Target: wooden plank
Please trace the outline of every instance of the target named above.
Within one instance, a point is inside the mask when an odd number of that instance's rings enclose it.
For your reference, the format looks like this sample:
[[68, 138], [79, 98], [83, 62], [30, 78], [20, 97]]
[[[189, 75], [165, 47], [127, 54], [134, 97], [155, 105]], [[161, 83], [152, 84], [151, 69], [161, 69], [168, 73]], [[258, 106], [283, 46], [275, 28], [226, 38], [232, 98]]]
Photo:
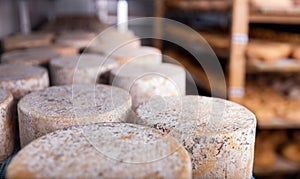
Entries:
[[249, 21], [253, 23], [264, 23], [281, 24], [300, 24], [300, 18], [299, 14], [290, 14], [286, 13], [282, 14], [262, 13], [252, 12], [254, 13], [250, 13]]
[[278, 117], [271, 119], [267, 121], [264, 121], [258, 120], [258, 128], [263, 129], [299, 129], [300, 127], [300, 120], [292, 122]]
[[245, 77], [246, 71], [246, 63], [245, 54], [246, 46], [248, 42], [248, 21], [249, 9], [248, 4], [249, 6], [248, 0], [234, 0], [233, 3], [232, 25], [231, 34], [230, 55], [229, 74], [229, 99], [235, 101], [240, 98], [244, 95]]
[[249, 62], [247, 65], [247, 72], [251, 73], [262, 72], [300, 72], [300, 63], [295, 60], [291, 59], [282, 59], [275, 63], [270, 64], [259, 61], [258, 60], [254, 62]]
[[210, 11], [219, 11], [217, 12], [223, 11], [227, 11], [229, 10], [231, 6], [231, 2], [227, 0], [200, 0], [202, 1], [196, 0], [167, 0], [166, 3], [166, 7], [175, 9], [188, 10]]

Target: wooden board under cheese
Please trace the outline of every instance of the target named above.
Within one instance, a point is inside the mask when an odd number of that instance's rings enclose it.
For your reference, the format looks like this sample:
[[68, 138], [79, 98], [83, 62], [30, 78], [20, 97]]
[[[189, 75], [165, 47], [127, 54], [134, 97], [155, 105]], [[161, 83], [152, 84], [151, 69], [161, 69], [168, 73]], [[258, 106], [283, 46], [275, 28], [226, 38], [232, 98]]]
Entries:
[[124, 89], [130, 92], [133, 102], [133, 109], [143, 102], [157, 96], [174, 96], [185, 95], [185, 86], [186, 74], [184, 69], [180, 66], [166, 63], [154, 65], [133, 63], [125, 65], [117, 69], [114, 69], [111, 71], [110, 82], [113, 86], [116, 86]]
[[235, 103], [221, 99], [197, 96], [183, 96], [179, 97], [169, 97], [153, 99], [144, 103], [137, 108], [137, 123], [143, 125], [149, 126], [160, 130], [165, 133], [175, 137], [180, 143], [184, 145], [191, 157], [193, 168], [193, 176], [196, 178], [252, 178], [252, 173], [256, 124], [256, 120], [254, 114], [244, 107]]
[[173, 138], [169, 136], [165, 136], [159, 131], [143, 126], [125, 123], [101, 123], [92, 125], [71, 127], [66, 129], [53, 132], [34, 141], [21, 150], [14, 158], [7, 169], [6, 179], [19, 178], [163, 178], [167, 179], [172, 178], [180, 178], [191, 179], [191, 164], [189, 156], [186, 150]]
[[49, 86], [49, 78], [47, 70], [41, 67], [26, 65], [2, 64], [4, 65], [0, 65], [0, 87], [1, 87], [11, 92], [16, 100], [31, 92], [44, 89]]
[[33, 140], [46, 134], [65, 127], [103, 122], [125, 122], [130, 111], [131, 107], [131, 97], [126, 91], [119, 88], [103, 85], [75, 84], [77, 85], [55, 86], [39, 91], [27, 95], [20, 100], [18, 107], [19, 125], [21, 146], [23, 147]]
[[0, 88], [0, 163], [2, 163], [5, 159], [11, 155], [14, 149], [15, 145], [15, 129], [16, 127], [12, 112], [13, 101], [13, 97], [11, 93], [5, 90]]
[[[81, 55], [77, 55], [59, 58], [51, 60], [50, 64], [51, 84], [54, 85], [60, 85], [73, 84], [77, 83], [94, 84], [98, 82], [101, 75], [110, 71], [110, 70], [119, 66], [119, 64], [116, 60], [112, 58], [108, 58], [98, 54], [83, 54]], [[108, 81], [108, 79], [105, 80]]]

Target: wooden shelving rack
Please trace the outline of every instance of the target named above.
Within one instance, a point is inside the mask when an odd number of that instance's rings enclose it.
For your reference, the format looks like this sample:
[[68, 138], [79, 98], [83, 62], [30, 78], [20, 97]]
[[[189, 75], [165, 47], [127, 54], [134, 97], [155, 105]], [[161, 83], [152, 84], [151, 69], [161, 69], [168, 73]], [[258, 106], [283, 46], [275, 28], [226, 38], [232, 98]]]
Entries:
[[[228, 87], [227, 91], [228, 93], [228, 98], [233, 101], [241, 102], [245, 93], [246, 73], [269, 72], [277, 72], [281, 73], [290, 72], [300, 72], [300, 63], [295, 62], [294, 64], [276, 65], [257, 64], [248, 66], [245, 53], [247, 45], [249, 40], [248, 36], [249, 32], [249, 24], [252, 23], [277, 24], [300, 24], [300, 11], [286, 12], [261, 11], [257, 10], [252, 10], [250, 6], [250, 0], [233, 0], [229, 7], [223, 4], [225, 8], [221, 9], [211, 8], [206, 8], [201, 6], [201, 2], [194, 0], [187, 2], [187, 0], [156, 0], [156, 11], [155, 13], [156, 17], [164, 17], [166, 8], [186, 10], [219, 11], [231, 13], [231, 29], [230, 36], [229, 59], [229, 71], [227, 83]], [[261, 176], [270, 174], [271, 173], [282, 173], [299, 172], [300, 167], [279, 157], [276, 163], [273, 167], [267, 169], [254, 167], [254, 173]], [[300, 120], [292, 123], [280, 118], [275, 118], [265, 122], [258, 122], [258, 127], [261, 129], [300, 129]], [[205, 88], [209, 90], [209, 87], [205, 78], [205, 74], [198, 69], [194, 65], [187, 62], [181, 56], [182, 61], [180, 63], [184, 65], [191, 74], [195, 77], [195, 81], [201, 83]], [[155, 41], [154, 46], [161, 48], [162, 46], [162, 41]], [[157, 24], [155, 33], [162, 33], [159, 24]], [[173, 55], [169, 50], [166, 55]]]

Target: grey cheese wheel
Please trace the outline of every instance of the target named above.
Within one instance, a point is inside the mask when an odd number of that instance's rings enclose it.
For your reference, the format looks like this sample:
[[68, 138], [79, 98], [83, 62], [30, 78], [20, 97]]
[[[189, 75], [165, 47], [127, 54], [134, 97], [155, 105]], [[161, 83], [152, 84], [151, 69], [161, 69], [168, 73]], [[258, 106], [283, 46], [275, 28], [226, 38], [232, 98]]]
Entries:
[[181, 97], [168, 97], [160, 99], [155, 99], [146, 102], [138, 107], [137, 111], [138, 124], [149, 126], [160, 130], [165, 133], [175, 137], [186, 149], [189, 153], [192, 161], [194, 178], [236, 178], [243, 179], [252, 177], [253, 160], [256, 125], [256, 120], [254, 114], [244, 107], [235, 103], [221, 99], [197, 96], [183, 96]]
[[59, 54], [50, 49], [34, 48], [27, 48], [29, 49], [16, 50], [4, 53], [1, 58], [1, 62], [6, 64], [10, 64], [29, 65], [38, 65], [47, 66], [48, 62], [53, 58], [55, 58], [59, 56]]
[[191, 164], [189, 156], [186, 150], [171, 137], [165, 136], [156, 130], [143, 126], [125, 123], [100, 123], [98, 124], [72, 127], [67, 129], [53, 132], [34, 141], [21, 150], [14, 158], [8, 167], [6, 175], [7, 179], [24, 178], [167, 178], [178, 178], [187, 179], [191, 178]]
[[161, 51], [157, 48], [148, 46], [142, 46], [138, 48], [132, 49], [128, 49], [127, 45], [126, 46], [116, 49], [116, 50], [110, 55], [120, 61], [122, 64], [127, 63], [133, 63], [152, 64], [161, 64], [162, 62], [162, 55]]
[[9, 92], [5, 90], [0, 88], [0, 163], [1, 163], [10, 155], [11, 155], [14, 149], [15, 139], [15, 123], [13, 119], [12, 111], [13, 101], [13, 96]]
[[67, 57], [59, 58], [51, 60], [50, 64], [50, 68], [51, 80], [52, 85], [63, 85], [75, 83], [88, 83], [93, 84], [100, 80], [101, 74], [109, 73], [110, 70], [119, 66], [119, 63], [115, 59], [111, 58], [107, 58], [103, 56], [96, 54], [84, 54], [80, 55], [76, 55]]
[[133, 32], [129, 30], [125, 32], [118, 32], [117, 29], [113, 28], [109, 28], [102, 32], [96, 37], [93, 40], [89, 45], [87, 49], [86, 48], [87, 52], [105, 54], [105, 55], [109, 55], [117, 49], [120, 48], [125, 48], [130, 51], [133, 51], [141, 46], [141, 42], [138, 37], [135, 36]]
[[185, 95], [186, 76], [185, 71], [181, 66], [166, 63], [154, 65], [134, 63], [130, 64], [126, 64], [117, 69], [114, 69], [111, 71], [110, 82], [113, 86], [116, 86], [124, 89], [130, 92], [133, 101], [133, 109], [136, 109], [137, 106], [143, 102], [149, 100], [154, 97], [159, 96], [165, 97], [166, 96], [176, 96]]
[[39, 137], [56, 130], [75, 125], [81, 125], [102, 122], [125, 122], [128, 114], [129, 114], [131, 106], [131, 97], [127, 92], [119, 88], [103, 85], [90, 85], [78, 84], [76, 85], [56, 86], [32, 93], [22, 98], [18, 105], [19, 126], [21, 147], [23, 147], [33, 140]]
[[0, 87], [1, 87], [11, 92], [16, 100], [20, 99], [22, 97], [30, 92], [44, 89], [49, 86], [49, 78], [47, 70], [41, 67], [32, 66], [26, 65], [25, 66], [21, 65], [7, 64], [2, 64], [4, 65], [0, 65]]

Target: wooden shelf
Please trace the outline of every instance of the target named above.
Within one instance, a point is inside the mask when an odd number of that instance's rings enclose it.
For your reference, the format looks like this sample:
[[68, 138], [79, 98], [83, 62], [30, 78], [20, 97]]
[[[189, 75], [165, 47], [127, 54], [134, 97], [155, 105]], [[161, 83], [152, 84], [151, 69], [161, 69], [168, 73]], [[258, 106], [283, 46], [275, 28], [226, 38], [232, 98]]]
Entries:
[[258, 120], [258, 128], [263, 129], [300, 129], [300, 119], [297, 121], [293, 122], [285, 119], [279, 118], [274, 118], [267, 121], [262, 121]]
[[247, 68], [247, 72], [251, 73], [258, 72], [300, 72], [300, 63], [293, 59], [284, 59], [277, 62], [278, 63], [269, 64], [262, 62], [261, 63], [258, 59], [256, 62], [248, 63]]
[[273, 174], [271, 175], [278, 174], [284, 174], [296, 172], [300, 172], [299, 171], [300, 166], [296, 164], [286, 160], [283, 158], [279, 156], [277, 156], [276, 162], [273, 166], [268, 168], [264, 168], [256, 167], [254, 165], [254, 175], [257, 176], [263, 176]]
[[190, 1], [184, 0], [166, 0], [165, 2], [165, 6], [171, 9], [191, 10], [208, 11], [227, 11], [230, 9], [231, 5], [230, 1], [220, 0], [200, 0], [202, 1], [194, 0], [188, 0]]
[[253, 23], [263, 23], [282, 24], [300, 24], [300, 14], [299, 12], [295, 13], [289, 12], [291, 13], [285, 12], [251, 12], [250, 14], [249, 21]]

